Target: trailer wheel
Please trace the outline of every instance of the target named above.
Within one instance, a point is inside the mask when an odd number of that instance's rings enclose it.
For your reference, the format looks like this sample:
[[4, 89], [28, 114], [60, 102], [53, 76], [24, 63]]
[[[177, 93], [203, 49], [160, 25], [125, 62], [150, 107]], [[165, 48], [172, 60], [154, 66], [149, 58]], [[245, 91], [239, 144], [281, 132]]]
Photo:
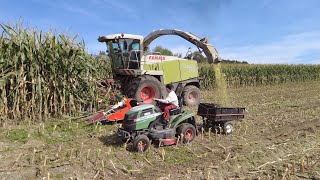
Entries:
[[188, 123], [183, 123], [179, 128], [178, 126], [177, 132], [177, 136], [181, 136], [182, 133], [183, 139], [183, 143], [188, 143], [193, 141], [196, 135], [196, 130], [194, 126], [192, 124]]
[[185, 87], [183, 91], [183, 94], [184, 104], [188, 106], [188, 105], [191, 106], [195, 106], [199, 104], [200, 100], [200, 92], [199, 88], [193, 85], [189, 85], [185, 86]]
[[234, 127], [235, 124], [234, 121], [227, 121], [229, 122], [225, 122], [223, 125], [223, 133], [227, 135], [232, 134]]
[[149, 139], [146, 135], [141, 134], [141, 135], [136, 136], [133, 140], [133, 147], [135, 151], [140, 152], [145, 152], [149, 147], [151, 143]]

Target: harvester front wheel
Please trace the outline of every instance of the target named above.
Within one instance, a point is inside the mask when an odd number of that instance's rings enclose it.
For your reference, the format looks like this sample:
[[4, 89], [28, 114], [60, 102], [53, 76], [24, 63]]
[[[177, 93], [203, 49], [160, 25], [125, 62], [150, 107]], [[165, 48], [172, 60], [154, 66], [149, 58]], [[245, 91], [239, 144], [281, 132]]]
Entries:
[[200, 92], [199, 88], [193, 85], [189, 85], [185, 86], [185, 87], [183, 91], [183, 94], [184, 104], [188, 106], [195, 106], [199, 104], [200, 100]]
[[148, 104], [153, 102], [153, 98], [161, 98], [161, 85], [160, 81], [156, 78], [152, 76], [144, 75], [146, 76], [141, 76], [133, 79], [129, 85], [127, 86], [128, 88], [126, 91], [127, 96], [133, 98], [139, 101], [143, 101], [144, 103], [148, 103]]
[[149, 147], [151, 143], [149, 139], [146, 135], [142, 134], [137, 136], [133, 139], [133, 147], [136, 152], [145, 152]]

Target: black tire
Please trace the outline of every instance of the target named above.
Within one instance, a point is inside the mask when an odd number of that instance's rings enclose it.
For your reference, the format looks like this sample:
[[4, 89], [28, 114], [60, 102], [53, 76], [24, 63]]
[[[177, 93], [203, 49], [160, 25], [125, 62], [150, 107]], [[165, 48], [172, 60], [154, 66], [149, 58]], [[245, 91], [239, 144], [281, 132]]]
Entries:
[[[144, 75], [133, 79], [132, 79], [128, 86], [125, 86], [128, 88], [123, 90], [125, 93], [129, 98], [133, 98], [139, 101], [143, 101], [144, 104], [145, 103], [149, 104], [155, 102], [151, 99], [154, 98], [161, 98], [162, 95], [161, 90], [161, 85], [160, 81], [156, 78], [152, 76], [146, 75]], [[140, 92], [145, 92], [146, 90], [150, 92], [149, 96], [144, 96], [149, 100], [144, 101], [145, 100], [141, 97], [140, 96]]]
[[224, 123], [223, 126], [223, 133], [227, 135], [232, 134], [234, 128], [235, 122], [233, 121], [228, 121]]
[[200, 99], [201, 95], [200, 90], [199, 88], [193, 85], [187, 85], [186, 87], [185, 85], [183, 92], [183, 96], [184, 104], [188, 106], [196, 106], [200, 103]]
[[178, 127], [177, 132], [177, 136], [181, 136], [182, 133], [183, 137], [183, 141], [182, 139], [183, 143], [185, 143], [192, 142], [194, 139], [196, 135], [196, 130], [194, 126], [192, 124], [188, 123], [183, 123], [182, 125]]
[[146, 152], [144, 151], [148, 150], [149, 147], [151, 143], [149, 139], [146, 135], [141, 134], [141, 135], [136, 136], [133, 140], [133, 147], [136, 152]]

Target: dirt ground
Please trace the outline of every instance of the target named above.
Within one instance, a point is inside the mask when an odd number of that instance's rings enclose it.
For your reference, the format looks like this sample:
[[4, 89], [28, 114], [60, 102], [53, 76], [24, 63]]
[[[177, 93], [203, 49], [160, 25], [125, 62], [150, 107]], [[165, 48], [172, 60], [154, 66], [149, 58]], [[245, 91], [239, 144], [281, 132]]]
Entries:
[[[244, 120], [237, 123], [233, 134], [229, 136], [201, 131], [194, 141], [190, 144], [161, 147], [154, 145], [148, 152], [141, 154], [133, 152], [129, 144], [123, 144], [115, 134], [118, 124], [86, 126], [82, 120], [72, 120], [66, 117], [60, 119], [49, 120], [45, 123], [33, 123], [26, 120], [19, 125], [7, 122], [2, 124], [0, 130], [0, 179], [157, 179], [161, 180], [168, 179], [320, 179], [320, 82], [309, 82], [272, 86], [252, 87], [227, 90], [232, 106], [246, 107], [247, 112]], [[202, 91], [202, 102], [216, 102], [215, 91]], [[198, 122], [201, 123], [200, 116]]]

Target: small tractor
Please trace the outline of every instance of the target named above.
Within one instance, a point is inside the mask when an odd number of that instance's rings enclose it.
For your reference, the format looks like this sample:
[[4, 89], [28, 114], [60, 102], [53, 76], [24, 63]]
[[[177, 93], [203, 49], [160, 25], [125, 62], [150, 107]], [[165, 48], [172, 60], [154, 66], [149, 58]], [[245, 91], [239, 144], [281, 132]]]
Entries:
[[[157, 142], [162, 143], [165, 145], [171, 145], [176, 143], [177, 139], [176, 137], [181, 135], [181, 139], [183, 143], [192, 142], [196, 135], [196, 130], [195, 113], [191, 111], [185, 110], [183, 111], [179, 108], [170, 110], [170, 119], [168, 122], [167, 128], [164, 127], [164, 122], [161, 110], [156, 106], [152, 104], [144, 104], [131, 108], [125, 115], [124, 120], [122, 124], [122, 128], [119, 128], [117, 133], [120, 138], [125, 142], [132, 141], [134, 150], [139, 152], [143, 152], [147, 150], [152, 142]], [[181, 99], [179, 104], [182, 104]]]
[[108, 55], [111, 60], [111, 64], [113, 75], [113, 77], [105, 80], [105, 83], [113, 87], [120, 87], [122, 94], [129, 98], [131, 98], [144, 103], [152, 103], [154, 98], [162, 98], [166, 97], [167, 93], [164, 87], [167, 84], [171, 84], [174, 86], [176, 94], [183, 97], [185, 105], [198, 105], [200, 101], [200, 86], [197, 61], [190, 59], [185, 59], [172, 56], [165, 56], [158, 52], [149, 52], [148, 49], [151, 42], [157, 38], [164, 35], [177, 35], [197, 46], [200, 51], [205, 53], [209, 63], [217, 63], [221, 61], [215, 48], [209, 43], [207, 38], [200, 38], [188, 32], [174, 29], [175, 30], [158, 30], [151, 33], [144, 38], [142, 36], [129, 34], [115, 34], [99, 37], [97, 41], [106, 43]]
[[[165, 127], [162, 113], [158, 106], [151, 104], [143, 104], [132, 108], [126, 113], [121, 128], [118, 129], [117, 134], [125, 143], [131, 141], [133, 144], [133, 148], [135, 151], [142, 152], [146, 151], [150, 147], [151, 142], [155, 144], [170, 145], [176, 144], [179, 141], [186, 143], [192, 142], [197, 134], [197, 128], [195, 114], [194, 112], [187, 110], [183, 110], [180, 108], [170, 110], [170, 119]], [[244, 117], [245, 108], [228, 108], [218, 107], [214, 104], [200, 103], [197, 114], [203, 118], [203, 123], [200, 127], [219, 129], [220, 133], [229, 134], [233, 133], [233, 128], [235, 124], [235, 120], [243, 119]], [[182, 105], [182, 101], [180, 97], [179, 104]]]

